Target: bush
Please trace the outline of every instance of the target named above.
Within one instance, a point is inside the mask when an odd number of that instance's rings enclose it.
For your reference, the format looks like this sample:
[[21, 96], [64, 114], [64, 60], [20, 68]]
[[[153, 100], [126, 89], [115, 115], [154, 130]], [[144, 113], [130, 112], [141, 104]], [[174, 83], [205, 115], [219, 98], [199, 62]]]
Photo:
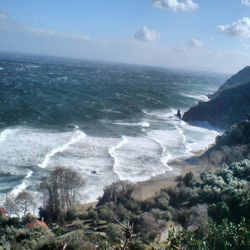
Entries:
[[100, 218], [99, 217], [97, 211], [93, 209], [90, 209], [88, 212], [88, 218], [93, 220], [96, 221]]
[[148, 241], [148, 242], [156, 240], [155, 239], [155, 238], [160, 231], [161, 229], [161, 225], [158, 223], [157, 222], [155, 218], [151, 213], [146, 212], [142, 214], [139, 217], [135, 228], [136, 232], [140, 233], [140, 234], [144, 240]]
[[75, 209], [71, 209], [67, 211], [65, 216], [65, 220], [67, 221], [71, 221], [77, 219], [77, 211]]
[[109, 222], [112, 222], [114, 217], [114, 215], [112, 211], [107, 207], [103, 207], [98, 210], [99, 217], [101, 220], [105, 220]]
[[115, 224], [111, 223], [112, 224], [109, 224], [106, 230], [106, 233], [108, 237], [109, 241], [111, 241], [113, 243], [119, 243], [124, 240], [125, 240], [124, 235], [123, 229], [122, 229], [120, 225]]
[[144, 250], [146, 249], [146, 245], [141, 241], [137, 239], [135, 240], [133, 240], [129, 243], [128, 248], [129, 246], [129, 250]]
[[98, 206], [99, 206], [111, 201], [115, 202], [116, 204], [120, 203], [124, 204], [127, 200], [131, 199], [132, 194], [134, 187], [130, 182], [124, 181], [120, 181], [116, 183], [114, 183], [104, 189], [104, 193], [102, 197], [99, 199]]

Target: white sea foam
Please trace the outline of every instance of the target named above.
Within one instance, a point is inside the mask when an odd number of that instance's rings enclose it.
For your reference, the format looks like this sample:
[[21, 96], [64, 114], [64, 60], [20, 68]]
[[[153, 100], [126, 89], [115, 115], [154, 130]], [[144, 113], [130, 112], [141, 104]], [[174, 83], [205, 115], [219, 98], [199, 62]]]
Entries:
[[1, 142], [5, 141], [8, 137], [9, 136], [13, 134], [16, 130], [14, 129], [7, 129], [3, 130], [0, 134], [0, 142]]
[[167, 157], [168, 163], [170, 159], [182, 158], [187, 156], [184, 143], [183, 142], [183, 137], [175, 127], [171, 128], [167, 129], [169, 130], [153, 130], [149, 132], [148, 131], [148, 136], [158, 143], [159, 144], [160, 144], [163, 149], [161, 160], [164, 160], [163, 156]]
[[186, 148], [187, 148], [189, 152], [193, 154], [198, 152], [201, 150], [207, 149], [211, 144], [215, 143], [215, 139], [221, 132], [216, 130], [215, 127], [213, 130], [211, 126], [209, 128], [190, 125], [184, 122], [182, 122], [182, 130], [186, 137]]
[[41, 66], [37, 65], [27, 65], [26, 68], [39, 68]]
[[82, 139], [86, 136], [86, 134], [79, 130], [77, 130], [72, 137], [68, 142], [58, 147], [53, 149], [47, 154], [46, 155], [42, 163], [38, 164], [38, 166], [42, 168], [46, 168], [48, 165], [51, 158], [58, 153], [62, 152], [68, 149], [72, 144], [76, 143]]
[[128, 142], [128, 139], [124, 136], [122, 136], [122, 138], [120, 142], [116, 145], [111, 147], [108, 151], [110, 155], [113, 159], [113, 169], [114, 171], [118, 176], [120, 180], [121, 177], [118, 171], [117, 170], [118, 160], [116, 156], [116, 150], [118, 149]]
[[2, 67], [0, 67], [0, 70], [4, 70], [4, 68]]
[[147, 137], [131, 137], [127, 136], [119, 143], [112, 149], [110, 153], [115, 159], [115, 172], [118, 173], [120, 180], [128, 180], [132, 182], [144, 181], [149, 179], [153, 176], [155, 176], [165, 172], [167, 167], [160, 161], [162, 152], [162, 149], [159, 150], [159, 144]]
[[49, 165], [52, 169], [57, 166], [62, 166], [74, 169], [80, 174], [81, 174], [85, 182], [85, 184], [81, 192], [81, 202], [92, 202], [94, 201], [103, 194], [103, 189], [108, 185], [119, 180], [118, 175], [114, 173], [113, 165], [114, 161], [109, 152], [110, 148], [117, 146], [121, 139], [119, 138], [95, 137], [93, 136], [86, 136], [83, 141], [82, 139], [76, 143], [71, 145], [64, 153], [55, 155], [50, 161]]
[[204, 95], [202, 95], [188, 94], [183, 93], [180, 95], [187, 97], [197, 100], [204, 102], [208, 102], [210, 100], [208, 96]]
[[161, 151], [162, 151], [160, 160], [165, 167], [167, 167], [167, 170], [171, 171], [172, 169], [173, 168], [168, 165], [169, 160], [173, 157], [172, 156], [169, 151], [168, 153], [167, 150], [166, 144], [165, 146], [163, 142], [156, 137], [154, 137], [154, 133], [151, 132], [151, 135], [149, 132], [149, 137], [157, 143], [158, 143], [161, 149]]
[[[188, 156], [198, 150], [203, 149], [213, 142], [217, 132], [207, 128], [203, 128], [192, 126], [180, 120], [168, 117], [170, 113], [175, 114], [176, 110], [168, 110], [168, 114], [164, 111], [156, 111], [143, 122], [150, 122], [150, 127], [146, 129], [145, 133], [134, 137], [130, 136], [123, 136], [119, 138], [86, 136], [85, 134], [77, 129], [69, 131], [59, 132], [19, 127], [11, 130], [10, 135], [4, 130], [0, 136], [5, 139], [1, 141], [0, 153], [0, 162], [7, 168], [10, 173], [19, 174], [23, 172], [23, 167], [40, 165], [40, 167], [48, 167], [52, 168], [59, 166], [69, 167], [78, 171], [83, 177], [85, 181], [85, 185], [81, 192], [81, 202], [88, 202], [95, 201], [98, 197], [102, 195], [104, 187], [118, 180], [128, 180], [133, 182], [144, 181], [161, 174], [165, 173], [170, 170], [169, 164], [170, 160]], [[34, 185], [33, 178], [27, 176], [22, 183], [13, 188], [12, 193], [18, 193], [18, 190], [23, 190], [29, 185]]]
[[174, 118], [178, 119], [175, 116], [175, 115], [177, 112], [177, 110], [173, 109], [169, 109], [165, 110], [157, 110], [153, 111], [141, 110], [142, 112], [148, 116], [151, 116], [152, 118], [156, 118], [164, 120], [168, 120], [172, 118], [172, 119]]
[[191, 151], [191, 147], [190, 149], [188, 142], [187, 144], [187, 139], [185, 134], [183, 130], [183, 128], [181, 128], [181, 124], [183, 127], [183, 123], [185, 122], [180, 122], [180, 125], [175, 125], [176, 128], [178, 132], [182, 138], [183, 144], [185, 148], [186, 152], [186, 153], [190, 153]]
[[133, 123], [119, 122], [114, 122], [113, 124], [125, 126], [137, 126], [146, 127], [146, 128], [150, 127], [150, 123], [148, 122], [142, 121], [144, 122]]
[[29, 170], [27, 174], [23, 180], [22, 183], [14, 187], [9, 193], [9, 195], [15, 197], [20, 193], [26, 189], [29, 184], [29, 178], [32, 176], [33, 172], [32, 170]]

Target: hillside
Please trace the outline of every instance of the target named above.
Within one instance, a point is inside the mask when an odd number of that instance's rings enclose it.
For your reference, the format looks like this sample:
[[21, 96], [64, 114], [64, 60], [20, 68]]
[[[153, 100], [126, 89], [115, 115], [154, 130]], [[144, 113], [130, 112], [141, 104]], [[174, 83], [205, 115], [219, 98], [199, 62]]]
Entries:
[[211, 125], [219, 127], [224, 129], [228, 129], [232, 125], [236, 123], [245, 119], [250, 113], [250, 82], [248, 82], [233, 88], [229, 88], [219, 93], [217, 97], [212, 98], [210, 101], [205, 103], [201, 102], [197, 105], [193, 107], [184, 114], [183, 120], [187, 122], [202, 121], [208, 121]]
[[239, 161], [246, 159], [250, 159], [250, 116], [249, 118], [239, 123], [234, 125], [229, 129], [221, 136], [218, 136], [216, 140], [216, 144], [203, 154], [200, 158], [203, 161], [214, 164], [219, 165], [217, 164], [229, 163]]
[[212, 96], [212, 98], [218, 97], [220, 93], [228, 89], [233, 88], [245, 83], [250, 82], [250, 66], [248, 66], [244, 68], [227, 80]]

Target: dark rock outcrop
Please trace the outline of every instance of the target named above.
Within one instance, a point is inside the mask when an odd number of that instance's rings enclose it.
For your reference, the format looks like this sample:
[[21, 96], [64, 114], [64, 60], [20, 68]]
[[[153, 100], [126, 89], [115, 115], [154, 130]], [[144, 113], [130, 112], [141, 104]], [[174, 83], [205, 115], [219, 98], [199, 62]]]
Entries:
[[249, 82], [232, 87], [224, 90], [219, 93], [217, 97], [212, 98], [209, 102], [201, 102], [197, 105], [193, 107], [183, 115], [183, 120], [187, 122], [202, 121], [208, 121], [211, 125], [219, 127], [225, 129], [229, 128], [230, 126], [247, 118], [250, 113], [250, 80]]

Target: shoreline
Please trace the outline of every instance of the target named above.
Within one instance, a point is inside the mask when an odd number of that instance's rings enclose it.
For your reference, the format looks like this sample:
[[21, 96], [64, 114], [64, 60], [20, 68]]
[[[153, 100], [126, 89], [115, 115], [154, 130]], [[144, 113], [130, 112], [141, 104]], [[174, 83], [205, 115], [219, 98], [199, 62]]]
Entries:
[[210, 170], [212, 171], [216, 168], [213, 166], [197, 164], [192, 164], [188, 162], [188, 160], [193, 158], [188, 158], [181, 160], [177, 160], [168, 165], [172, 167], [179, 170], [179, 172], [172, 173], [170, 172], [165, 173], [165, 174], [154, 177], [149, 180], [143, 182], [139, 182], [135, 184], [135, 188], [133, 193], [133, 197], [138, 200], [145, 200], [151, 197], [152, 197], [162, 189], [172, 187], [170, 186], [175, 186], [176, 183], [175, 180], [178, 175], [184, 176], [189, 172], [191, 171], [195, 176], [197, 176], [206, 170]]
[[[175, 180], [178, 175], [184, 176], [190, 171], [196, 176], [207, 170], [213, 171], [216, 167], [212, 165], [202, 164], [196, 162], [195, 158], [200, 156], [215, 144], [211, 144], [205, 148], [194, 153], [194, 155], [188, 158], [176, 159], [170, 162], [169, 165], [172, 169], [172, 171], [167, 172], [158, 176], [152, 178], [146, 181], [136, 183], [133, 194], [133, 198], [140, 200], [145, 200], [152, 197], [162, 189], [172, 187], [170, 186], [175, 186], [176, 183]], [[192, 164], [191, 162], [192, 159]]]
[[[135, 183], [134, 192], [133, 190], [132, 196], [137, 200], [142, 201], [152, 197], [156, 195], [162, 189], [177, 185], [176, 184], [175, 180], [178, 175], [184, 176], [190, 171], [196, 176], [197, 176], [206, 170], [214, 171], [216, 168], [216, 166], [204, 164], [198, 164], [194, 162], [188, 162], [196, 157], [200, 156], [208, 150], [213, 144], [206, 148], [197, 152], [193, 156], [186, 158], [180, 159], [176, 159], [169, 163], [169, 165], [172, 169], [172, 170], [163, 174], [157, 175], [159, 176], [151, 177], [149, 180]], [[93, 208], [97, 205], [98, 201], [83, 204], [79, 204], [78, 208], [77, 210], [81, 211], [85, 211], [91, 208]]]

